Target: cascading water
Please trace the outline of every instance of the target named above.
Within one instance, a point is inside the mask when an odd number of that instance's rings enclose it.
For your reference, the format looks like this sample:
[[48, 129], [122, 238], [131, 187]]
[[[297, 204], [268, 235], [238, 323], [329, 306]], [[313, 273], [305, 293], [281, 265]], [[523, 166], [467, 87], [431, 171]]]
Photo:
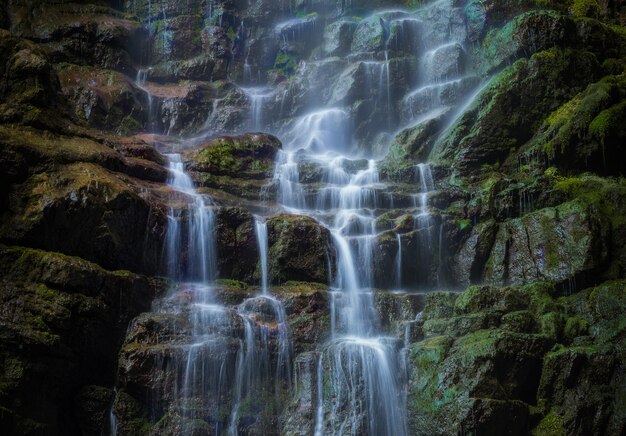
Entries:
[[[400, 11], [385, 11], [362, 20], [369, 30], [381, 26], [382, 44], [378, 55], [371, 54], [366, 43], [363, 53], [351, 53], [354, 58], [337, 77], [335, 84], [329, 76], [330, 97], [317, 94], [309, 101], [315, 102], [304, 115], [283, 121], [277, 131], [285, 145], [277, 160], [274, 179], [278, 186], [279, 202], [288, 212], [311, 216], [330, 230], [336, 251], [336, 274], [331, 283], [331, 338], [317, 350], [317, 392], [314, 431], [316, 435], [337, 434], [403, 435], [408, 432], [406, 415], [406, 378], [405, 339], [389, 335], [383, 330], [376, 307], [375, 286], [382, 280], [374, 274], [382, 231], [376, 227], [381, 211], [390, 206], [392, 195], [382, 195], [386, 185], [381, 180], [376, 159], [362, 159], [374, 155], [358, 138], [372, 137], [376, 129], [390, 130], [402, 125], [414, 126], [435, 119], [447, 120], [480, 81], [465, 72], [464, 30], [456, 30], [453, 5], [443, 0], [411, 13]], [[435, 221], [428, 205], [428, 199], [435, 186], [430, 165], [423, 163], [416, 166], [416, 176], [420, 189], [413, 197], [413, 219], [419, 258], [435, 258], [433, 235]], [[413, 70], [419, 73], [413, 90], [392, 82], [390, 52], [399, 50], [412, 45], [418, 54]], [[373, 101], [373, 110], [386, 114], [383, 119], [372, 120], [365, 135], [344, 88], [359, 74], [363, 75], [364, 88], [351, 91], [359, 101]], [[404, 284], [402, 251], [404, 245], [400, 233], [396, 233], [397, 252], [388, 286], [399, 288]], [[302, 165], [318, 167], [321, 173], [319, 186], [301, 183]], [[402, 109], [403, 119], [388, 119], [396, 103]], [[313, 84], [321, 78], [315, 77], [308, 81]], [[428, 276], [417, 279], [429, 283]], [[355, 23], [358, 34], [361, 23]], [[397, 57], [393, 68], [399, 68]]]
[[[333, 243], [336, 262], [330, 282], [330, 334], [327, 342], [317, 345], [310, 365], [311, 431], [318, 435], [403, 435], [409, 432], [406, 415], [407, 353], [411, 323], [399, 334], [388, 331], [378, 310], [376, 287], [399, 290], [408, 285], [433, 285], [430, 277], [416, 277], [411, 271], [422, 271], [417, 263], [435, 257], [433, 231], [440, 219], [435, 206], [428, 203], [436, 184], [429, 163], [418, 164], [413, 171], [420, 190], [395, 193], [379, 159], [386, 151], [384, 137], [437, 119], [442, 131], [457, 117], [480, 80], [466, 72], [464, 37], [452, 0], [441, 0], [414, 11], [383, 11], [364, 18], [354, 17], [334, 22], [351, 29], [353, 39], [342, 56], [325, 47], [313, 50], [316, 43], [327, 39], [315, 15], [289, 20], [276, 25], [274, 45], [290, 55], [310, 48], [312, 55], [298, 65], [293, 77], [272, 86], [256, 86], [264, 81], [252, 79], [251, 48], [246, 46], [243, 75], [246, 86], [238, 90], [246, 96], [249, 110], [245, 130], [271, 131], [279, 136], [285, 147], [277, 153], [273, 181], [279, 205], [289, 213], [309, 216], [328, 229]], [[177, 346], [155, 364], [165, 375], [160, 403], [154, 406], [154, 419], [169, 413], [184, 417], [181, 434], [194, 434], [194, 421], [208, 422], [212, 434], [238, 434], [242, 422], [254, 415], [259, 421], [257, 433], [277, 433], [275, 418], [283, 413], [284, 399], [292, 389], [293, 351], [285, 307], [272, 293], [270, 248], [267, 219], [255, 216], [255, 232], [260, 261], [260, 294], [231, 307], [221, 304], [213, 282], [217, 277], [213, 206], [207, 198], [197, 193], [179, 155], [171, 154], [169, 184], [174, 198], [169, 212], [165, 256], [168, 276], [177, 282], [171, 294], [155, 303], [154, 312], [176, 318], [175, 334], [166, 339]], [[395, 217], [382, 217], [398, 204], [410, 224], [401, 226]], [[384, 265], [381, 246], [384, 242], [396, 248]], [[214, 101], [213, 115], [230, 102], [226, 98]], [[417, 261], [405, 251], [418, 249]], [[213, 3], [208, 1], [209, 15], [214, 16]], [[138, 76], [138, 83], [144, 87], [144, 75]], [[254, 65], [255, 71], [261, 77], [260, 66]], [[370, 41], [358, 40], [373, 35]]]

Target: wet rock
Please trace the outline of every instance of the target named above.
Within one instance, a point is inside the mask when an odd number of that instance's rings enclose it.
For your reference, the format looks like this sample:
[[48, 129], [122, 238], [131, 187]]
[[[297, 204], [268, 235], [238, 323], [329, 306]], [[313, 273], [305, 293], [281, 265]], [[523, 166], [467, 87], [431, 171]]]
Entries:
[[14, 6], [15, 14], [25, 18], [13, 22], [12, 31], [21, 36], [40, 42], [54, 62], [68, 62], [81, 65], [89, 65], [129, 72], [134, 71], [132, 59], [140, 59], [142, 47], [146, 41], [147, 33], [139, 23], [123, 18], [120, 13], [106, 7], [93, 5], [85, 5], [78, 8], [72, 5], [39, 3], [35, 8], [36, 13], [23, 11], [26, 6]]
[[254, 219], [250, 212], [242, 208], [230, 207], [224, 207], [217, 210], [217, 233], [218, 261], [220, 276], [244, 281], [252, 283], [259, 257], [254, 226]]
[[626, 114], [626, 80], [623, 75], [619, 76], [608, 75], [598, 82], [590, 84], [587, 88], [548, 116], [531, 141], [531, 146], [542, 149], [557, 166], [567, 169], [584, 168], [601, 173], [616, 174], [618, 170], [615, 163], [622, 160], [624, 152], [622, 145], [625, 132], [618, 120], [623, 119]]
[[476, 98], [469, 109], [446, 131], [442, 139], [436, 143], [430, 156], [432, 160], [454, 162], [453, 166], [463, 175], [468, 176], [482, 165], [500, 163], [505, 160], [513, 148], [520, 147], [532, 137], [531, 133], [553, 109], [570, 98], [585, 87], [587, 82], [595, 77], [598, 72], [597, 62], [594, 56], [583, 52], [563, 52], [553, 49], [535, 54], [530, 60], [520, 60], [490, 81], [487, 86]]
[[540, 279], [549, 279], [559, 284], [573, 277], [590, 274], [602, 267], [607, 258], [608, 224], [595, 208], [579, 201], [573, 201], [559, 206], [538, 211], [502, 224], [497, 232], [493, 248], [485, 269], [485, 281], [496, 284], [522, 283]]
[[496, 70], [506, 63], [524, 56], [529, 56], [540, 51], [555, 47], [563, 47], [574, 43], [576, 30], [572, 20], [553, 11], [531, 11], [515, 17], [502, 28], [490, 31], [489, 38], [485, 38], [485, 44], [479, 57], [480, 68], [487, 72]]
[[323, 37], [324, 41], [323, 50], [329, 56], [340, 56], [345, 54], [349, 51], [352, 41], [352, 36], [357, 24], [353, 21], [341, 20], [332, 23], [326, 26]]
[[461, 44], [455, 43], [440, 47], [430, 52], [426, 53], [425, 60], [426, 67], [424, 72], [425, 78], [428, 82], [435, 82], [453, 78], [463, 74], [465, 61], [464, 59], [465, 53]]
[[[528, 405], [524, 402], [532, 402], [540, 373], [541, 359], [547, 345], [544, 339], [537, 336], [493, 330], [480, 330], [455, 340], [447, 336], [436, 336], [413, 345], [410, 350], [410, 360], [414, 368], [409, 383], [409, 409], [410, 423], [415, 430], [428, 429], [435, 432], [453, 432], [460, 428], [471, 428], [487, 433], [494, 432], [506, 421], [515, 421], [515, 434], [525, 434], [527, 430]], [[506, 374], [499, 373], [497, 368], [507, 366]], [[440, 368], [433, 371], [428, 368]]]
[[498, 227], [494, 221], [486, 221], [473, 227], [470, 233], [455, 254], [452, 262], [451, 273], [451, 278], [454, 284], [460, 287], [464, 287], [481, 282], [485, 264], [488, 258], [495, 240]]
[[[555, 427], [566, 433], [576, 434], [593, 433], [618, 433], [624, 429], [623, 406], [618, 399], [625, 388], [623, 378], [618, 375], [623, 369], [624, 356], [623, 349], [623, 325], [618, 314], [625, 307], [624, 292], [624, 280], [608, 282], [594, 288], [585, 290], [567, 299], [568, 315], [566, 338], [571, 341], [570, 345], [555, 347], [544, 359], [543, 369], [538, 395], [539, 402], [546, 405], [546, 412], [537, 428]], [[589, 323], [588, 337], [586, 329], [575, 329], [571, 327], [582, 323]]]
[[364, 19], [358, 23], [354, 32], [351, 48], [351, 52], [355, 53], [362, 52], [369, 52], [382, 50], [386, 39], [386, 33], [381, 18], [376, 15], [372, 15], [371, 17]]
[[65, 64], [58, 73], [63, 93], [71, 103], [71, 108], [77, 121], [103, 129], [116, 131], [122, 134], [128, 134], [141, 129], [147, 120], [148, 110], [143, 92], [126, 76], [114, 71]]
[[437, 109], [440, 105], [451, 106], [459, 102], [473, 89], [478, 85], [479, 79], [474, 76], [468, 76], [438, 84], [422, 87], [408, 94], [402, 101], [402, 118], [408, 122], [425, 115], [432, 111]]
[[333, 272], [330, 265], [334, 265], [334, 252], [329, 231], [310, 218], [296, 215], [277, 215], [267, 219], [269, 247], [268, 266], [270, 280], [274, 283], [281, 283], [290, 280], [296, 280], [323, 283], [327, 283]]
[[290, 435], [315, 433], [315, 415], [317, 407], [317, 398], [318, 374], [317, 369], [319, 357], [318, 352], [306, 352], [298, 355], [294, 361], [295, 376], [298, 383], [292, 400], [285, 412], [281, 418], [284, 433]]
[[274, 193], [271, 183], [274, 167], [274, 159], [282, 144], [273, 135], [255, 133], [231, 137], [229, 136], [215, 138], [186, 154], [188, 169], [200, 189], [206, 188], [213, 197], [219, 198], [219, 191], [224, 191], [224, 202], [236, 205], [241, 205], [241, 199], [257, 202], [262, 198], [271, 199]]
[[[164, 289], [165, 283], [123, 271], [112, 272], [79, 258], [31, 249], [4, 246], [0, 248], [1, 268], [0, 298], [4, 309], [0, 315], [2, 330], [0, 375], [4, 393], [0, 401], [5, 412], [0, 419], [3, 428], [11, 433], [41, 434], [46, 433], [87, 431], [96, 427], [100, 430], [110, 404], [111, 389], [115, 381], [116, 356], [129, 320], [140, 312], [148, 309], [152, 298]], [[37, 396], [30, 395], [35, 391], [39, 392]]]
[[385, 159], [388, 166], [396, 166], [402, 163], [406, 163], [407, 158], [419, 163], [426, 160], [433, 144], [438, 137], [446, 117], [444, 112], [432, 118], [428, 118], [414, 126], [404, 129], [395, 136], [389, 148], [389, 151]]
[[294, 55], [300, 57], [305, 57], [321, 40], [324, 29], [322, 20], [317, 14], [313, 13], [300, 18], [293, 18], [276, 25], [274, 30], [277, 38], [277, 45], [282, 53]]
[[272, 292], [283, 302], [289, 322], [293, 344], [294, 355], [311, 352], [328, 338], [330, 334], [330, 310], [328, 290], [328, 286], [317, 283], [296, 282], [292, 280], [279, 287], [273, 287]]
[[223, 60], [215, 60], [209, 57], [200, 55], [195, 57], [182, 60], [175, 60], [165, 61], [159, 64], [154, 65], [150, 71], [149, 76], [150, 79], [158, 82], [165, 82], [169, 80], [216, 80], [222, 80], [227, 78], [227, 61]]

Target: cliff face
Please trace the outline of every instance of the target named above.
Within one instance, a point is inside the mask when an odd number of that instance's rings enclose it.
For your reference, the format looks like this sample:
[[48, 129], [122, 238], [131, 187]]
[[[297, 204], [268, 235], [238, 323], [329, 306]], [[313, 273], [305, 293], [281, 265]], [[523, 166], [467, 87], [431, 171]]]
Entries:
[[[626, 429], [624, 365], [626, 340], [626, 183], [622, 176], [626, 150], [626, 11], [618, 0], [440, 1], [435, 14], [419, 16], [421, 24], [370, 14], [376, 9], [416, 8], [421, 1], [239, 1], [203, 0], [79, 2], [13, 1], [0, 10], [0, 127], [0, 336], [0, 427], [10, 434], [98, 434], [109, 431], [111, 405], [116, 404], [119, 434], [177, 434], [182, 424], [173, 399], [160, 396], [170, 375], [154, 373], [155, 355], [176, 359], [177, 345], [185, 341], [186, 318], [167, 319], [152, 309], [170, 293], [165, 252], [169, 210], [181, 210], [181, 222], [191, 212], [169, 185], [166, 153], [177, 148], [181, 137], [193, 137], [181, 157], [199, 192], [215, 200], [219, 298], [232, 308], [256, 293], [261, 276], [253, 213], [267, 213], [269, 273], [278, 300], [285, 305], [300, 383], [270, 412], [250, 406], [238, 425], [245, 434], [293, 434], [314, 429], [315, 347], [329, 337], [330, 280], [338, 253], [328, 229], [309, 217], [279, 213], [274, 168], [283, 147], [277, 136], [255, 132], [306, 112], [305, 100], [349, 106], [362, 154], [376, 154], [383, 188], [375, 195], [389, 199], [376, 218], [377, 244], [371, 272], [383, 328], [406, 337], [408, 420], [411, 434], [483, 433], [488, 434], [622, 434]], [[463, 42], [447, 46], [428, 73], [441, 85], [396, 98], [412, 88], [416, 55], [429, 36], [423, 23], [430, 20]], [[297, 165], [305, 199], [316, 196], [325, 177], [318, 162]], [[355, 53], [386, 61], [387, 96], [367, 97], [378, 84]], [[427, 192], [431, 213], [428, 225], [419, 225], [414, 192]], [[268, 83], [280, 90], [281, 99], [260, 96], [237, 83]], [[415, 165], [429, 161], [435, 186], [427, 188]], [[404, 122], [431, 109], [435, 103], [447, 109], [417, 124]], [[356, 159], [345, 166], [352, 173], [367, 169], [368, 161]], [[226, 341], [239, 341], [243, 331], [240, 325], [224, 335]], [[193, 424], [199, 435], [215, 415]], [[384, 124], [389, 122], [397, 132], [383, 137]], [[417, 291], [407, 294], [388, 292], [400, 286]], [[332, 140], [343, 141], [341, 132], [332, 131]], [[179, 256], [187, 263], [189, 254], [183, 247]]]

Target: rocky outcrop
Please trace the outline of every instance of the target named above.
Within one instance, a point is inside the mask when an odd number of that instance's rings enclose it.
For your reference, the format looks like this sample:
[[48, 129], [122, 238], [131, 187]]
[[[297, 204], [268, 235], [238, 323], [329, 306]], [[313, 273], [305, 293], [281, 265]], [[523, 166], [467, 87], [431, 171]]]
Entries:
[[503, 223], [498, 230], [485, 271], [485, 282], [503, 285], [514, 283], [526, 283], [538, 280], [550, 280], [556, 283], [562, 283], [570, 279], [592, 275], [603, 268], [607, 259], [609, 246], [608, 238], [610, 226], [594, 207], [580, 202], [569, 202], [552, 209], [545, 209], [526, 215], [522, 218]]
[[136, 21], [127, 19], [119, 12], [108, 7], [94, 4], [68, 5], [60, 3], [52, 4], [45, 2], [13, 2], [9, 9], [12, 33], [21, 37], [37, 41], [55, 63], [66, 62], [81, 65], [88, 65], [117, 70], [131, 74], [134, 70], [134, 59], [140, 58], [147, 35], [146, 30]]
[[[0, 135], [9, 155], [2, 162], [5, 167], [9, 185], [4, 193], [4, 199], [3, 224], [0, 229], [0, 238], [5, 241], [81, 256], [108, 268], [125, 268], [154, 274], [159, 271], [161, 243], [164, 234], [165, 218], [164, 212], [159, 212], [159, 196], [164, 197], [164, 187], [152, 185], [152, 181], [164, 182], [168, 174], [163, 167], [151, 161], [133, 157], [125, 157], [111, 147], [92, 139], [76, 137], [44, 137], [40, 132], [29, 130], [17, 130], [5, 127], [1, 129]], [[143, 248], [139, 254], [131, 246]]]
[[426, 296], [425, 306], [417, 327], [423, 338], [410, 346], [409, 420], [414, 431], [441, 434], [469, 431], [491, 434], [500, 432], [506, 421], [509, 434], [556, 432], [563, 434], [598, 434], [624, 431], [623, 409], [618, 392], [621, 387], [621, 379], [615, 377], [621, 369], [620, 340], [614, 335], [623, 330], [616, 321], [609, 321], [605, 311], [590, 308], [595, 304], [610, 304], [616, 311], [623, 303], [624, 281], [609, 283], [564, 299], [553, 298], [554, 290], [550, 285], [534, 285], [517, 288], [474, 287], [461, 294], [434, 293]]
[[472, 105], [450, 129], [446, 138], [436, 144], [430, 156], [432, 160], [451, 163], [463, 177], [476, 177], [481, 165], [503, 164], [511, 151], [526, 143], [531, 137], [531, 132], [538, 128], [541, 121], [554, 109], [582, 90], [588, 81], [598, 76], [599, 68], [596, 58], [592, 54], [583, 52], [564, 52], [554, 49], [538, 53], [528, 60], [522, 59], [490, 81], [486, 88]]
[[[11, 434], [52, 434], [60, 432], [88, 432], [92, 428], [102, 429], [112, 397], [117, 362], [116, 355], [129, 322], [133, 317], [149, 308], [151, 300], [165, 288], [164, 282], [123, 271], [112, 272], [79, 258], [25, 248], [1, 246], [0, 250], [2, 311], [0, 315], [2, 338], [0, 349], [0, 376], [1, 380], [0, 401], [3, 411], [0, 421], [1, 427]], [[73, 410], [72, 404], [82, 405]]]

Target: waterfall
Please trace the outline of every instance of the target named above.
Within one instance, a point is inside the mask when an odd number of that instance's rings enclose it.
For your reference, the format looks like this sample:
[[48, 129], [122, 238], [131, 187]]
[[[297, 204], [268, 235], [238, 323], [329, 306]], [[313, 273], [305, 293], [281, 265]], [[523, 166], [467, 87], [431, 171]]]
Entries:
[[[399, 129], [420, 127], [431, 122], [437, 126], [432, 136], [439, 140], [485, 86], [466, 66], [465, 23], [450, 11], [463, 9], [450, 0], [441, 0], [414, 10], [375, 11], [365, 18], [354, 16], [337, 17], [323, 2], [315, 6], [320, 12], [273, 23], [272, 35], [263, 35], [257, 23], [248, 24], [245, 33], [254, 42], [243, 47], [242, 82], [213, 100], [213, 109], [204, 122], [208, 137], [217, 117], [232, 117], [235, 131], [261, 131], [275, 133], [284, 145], [276, 155], [272, 183], [265, 188], [267, 202], [274, 191], [280, 212], [309, 216], [330, 234], [334, 263], [329, 281], [329, 334], [323, 343], [309, 344], [310, 428], [316, 435], [366, 435], [401, 436], [409, 433], [406, 413], [408, 358], [413, 313], [399, 332], [394, 332], [381, 312], [379, 288], [433, 286], [431, 276], [441, 274], [443, 232], [438, 213], [435, 198], [437, 167], [411, 160], [398, 164], [416, 185], [395, 186], [387, 164], [378, 160], [387, 150], [380, 150]], [[275, 260], [270, 258], [267, 217], [254, 216], [254, 228], [259, 257], [260, 293], [227, 305], [220, 301], [215, 234], [216, 222], [212, 200], [197, 192], [179, 154], [170, 154], [168, 186], [171, 194], [164, 253], [166, 275], [175, 282], [170, 294], [156, 301], [153, 309], [159, 316], [175, 318], [175, 337], [162, 339], [156, 366], [163, 381], [162, 400], [150, 418], [156, 422], [168, 412], [184, 418], [180, 434], [196, 434], [192, 423], [202, 421], [212, 434], [238, 434], [249, 420], [258, 420], [253, 432], [280, 433], [279, 420], [292, 389], [294, 353], [288, 315], [280, 288], [272, 288], [269, 267]], [[333, 36], [325, 34], [333, 23], [344, 26], [349, 35], [335, 36], [336, 53], [316, 44]], [[146, 85], [147, 70], [139, 71], [136, 84], [147, 93], [152, 119], [152, 98]], [[213, 1], [207, 3], [209, 19], [220, 13], [220, 22], [230, 20]], [[275, 68], [281, 57], [289, 58], [289, 68]], [[163, 31], [162, 48], [166, 55], [171, 45]], [[521, 193], [520, 210], [528, 205]]]
[[146, 85], [147, 77], [150, 70], [149, 68], [145, 69], [139, 68], [135, 79], [135, 85], [144, 92], [147, 102], [147, 114], [146, 127], [150, 130], [154, 130], [157, 128], [156, 124], [156, 111], [154, 98], [151, 91]]
[[255, 230], [259, 254], [262, 277], [261, 281], [262, 287], [262, 294], [267, 296], [268, 292], [268, 246], [267, 225], [266, 221], [255, 215]]
[[399, 290], [402, 286], [402, 245], [401, 236], [398, 232], [396, 236], [397, 240], [397, 245], [398, 245], [395, 262], [396, 262], [395, 269], [395, 276], [396, 288]]
[[[214, 230], [215, 224], [212, 209], [206, 206], [204, 197], [200, 195], [195, 191], [192, 180], [183, 170], [183, 163], [179, 154], [171, 154], [169, 168], [171, 175], [168, 183], [175, 192], [183, 194], [190, 199], [188, 210], [170, 208], [168, 215], [168, 225], [166, 237], [166, 245], [169, 277], [179, 280], [198, 280], [205, 284], [217, 277], [217, 264], [215, 251]], [[185, 213], [187, 217], [187, 231], [183, 231], [181, 219]], [[181, 256], [184, 248], [187, 252], [186, 259]], [[183, 239], [186, 232], [187, 238]]]

